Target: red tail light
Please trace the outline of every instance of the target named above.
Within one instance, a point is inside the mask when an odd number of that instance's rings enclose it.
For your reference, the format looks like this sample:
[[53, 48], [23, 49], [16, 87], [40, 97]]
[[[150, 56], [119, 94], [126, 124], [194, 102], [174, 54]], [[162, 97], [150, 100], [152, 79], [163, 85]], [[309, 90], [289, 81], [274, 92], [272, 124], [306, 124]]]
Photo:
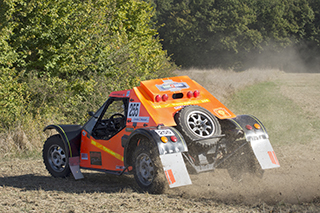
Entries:
[[187, 94], [188, 99], [189, 98], [192, 98], [193, 96], [193, 94], [190, 90]]
[[155, 101], [158, 102], [160, 102], [162, 98], [160, 97], [162, 96], [158, 95], [155, 97]]
[[248, 125], [246, 125], [246, 127], [248, 130], [252, 130], [253, 129], [252, 126]]
[[165, 93], [162, 97], [162, 101], [164, 101], [164, 102], [168, 100], [168, 95], [166, 94]]
[[174, 136], [171, 136], [170, 138], [172, 142], [176, 142], [177, 140], [178, 139]]
[[195, 98], [199, 97], [200, 93], [198, 90], [195, 90], [193, 94], [193, 95]]

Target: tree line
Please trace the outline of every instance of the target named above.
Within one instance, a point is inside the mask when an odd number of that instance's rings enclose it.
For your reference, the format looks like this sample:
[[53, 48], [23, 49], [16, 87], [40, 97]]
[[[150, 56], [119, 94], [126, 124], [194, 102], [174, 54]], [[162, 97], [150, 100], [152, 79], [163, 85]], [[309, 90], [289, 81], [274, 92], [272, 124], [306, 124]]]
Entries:
[[110, 91], [123, 90], [138, 85], [140, 81], [169, 75], [167, 74], [176, 68], [162, 48], [151, 18], [154, 13], [150, 3], [137, 0], [85, 0], [0, 0], [0, 7], [0, 131], [32, 121], [42, 122], [83, 123], [87, 120], [86, 111], [96, 110], [106, 99]]
[[268, 66], [286, 66], [291, 63], [289, 59], [281, 60], [288, 50], [295, 49], [302, 63], [317, 65], [316, 58], [320, 56], [319, 44], [320, 40], [319, 30], [320, 22], [320, 0], [144, 0], [0, 0], [0, 131], [19, 125], [32, 126], [31, 122], [38, 122], [82, 123], [86, 121], [85, 111], [97, 109], [111, 91], [126, 89], [137, 85], [143, 80], [167, 76], [179, 66], [186, 68], [190, 67], [207, 68], [220, 67], [224, 68], [243, 69], [250, 64], [264, 64]]
[[[320, 33], [320, 0], [314, 0], [192, 0], [154, 0], [153, 4], [157, 14], [154, 17], [164, 49], [171, 55], [176, 64], [186, 68], [191, 67], [209, 68], [216, 67], [243, 69], [249, 66], [264, 66], [284, 68], [293, 68], [290, 64], [298, 59], [310, 69], [314, 66], [320, 67], [317, 59], [320, 55]], [[288, 57], [294, 50], [295, 58]]]

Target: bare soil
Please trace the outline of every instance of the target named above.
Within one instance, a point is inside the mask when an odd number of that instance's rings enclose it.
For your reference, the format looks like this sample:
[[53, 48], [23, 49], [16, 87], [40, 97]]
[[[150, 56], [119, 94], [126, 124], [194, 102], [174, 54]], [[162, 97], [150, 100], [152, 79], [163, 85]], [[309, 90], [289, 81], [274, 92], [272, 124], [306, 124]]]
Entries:
[[304, 74], [283, 74], [278, 76], [279, 81], [281, 81], [282, 85], [280, 90], [281, 94], [286, 96], [302, 107], [305, 111], [310, 113], [320, 118], [320, 74], [302, 73]]
[[[193, 185], [169, 190], [166, 194], [159, 195], [152, 195], [145, 193], [141, 193], [132, 176], [115, 176], [107, 174], [82, 170], [86, 179], [76, 181], [71, 177], [63, 179], [51, 177], [46, 170], [41, 159], [20, 159], [0, 160], [0, 212], [320, 212], [320, 140], [316, 139], [305, 144], [294, 144], [294, 146], [273, 146], [281, 165], [279, 169], [266, 170], [263, 179], [258, 179], [248, 176], [239, 182], [232, 181], [225, 170], [218, 170], [214, 172], [197, 175], [191, 175]], [[276, 77], [282, 84], [279, 92], [291, 99], [305, 110], [306, 114], [320, 117], [320, 74], [281, 74]]]

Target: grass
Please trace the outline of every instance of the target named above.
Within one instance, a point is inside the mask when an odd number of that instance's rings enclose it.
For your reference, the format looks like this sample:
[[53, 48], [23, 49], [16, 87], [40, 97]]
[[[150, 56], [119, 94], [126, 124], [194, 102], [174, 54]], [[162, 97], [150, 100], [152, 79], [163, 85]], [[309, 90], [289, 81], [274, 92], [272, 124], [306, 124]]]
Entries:
[[240, 91], [248, 86], [256, 84], [262, 82], [268, 81], [272, 79], [276, 79], [279, 74], [283, 73], [278, 70], [274, 70], [272, 69], [268, 70], [256, 69], [251, 69], [246, 71], [240, 72], [236, 72], [229, 70], [214, 69], [212, 70], [205, 70], [189, 69], [191, 70], [176, 71], [175, 74], [178, 75], [188, 75], [192, 79], [196, 81], [203, 86], [215, 96], [219, 100], [223, 103], [233, 94]]
[[297, 143], [304, 144], [308, 141], [312, 140], [315, 136], [315, 130], [320, 124], [319, 120], [310, 116], [299, 106], [290, 99], [284, 96], [280, 92], [280, 82], [276, 81], [270, 81], [257, 84], [248, 87], [238, 92], [229, 98], [226, 104], [235, 114], [251, 114], [256, 116], [266, 127], [273, 144], [280, 145], [287, 145], [293, 143]]
[[[257, 185], [251, 182], [249, 186], [241, 183], [235, 183], [230, 180], [222, 178], [226, 171], [215, 171], [215, 173], [205, 173], [193, 180], [194, 184], [185, 188], [178, 188], [162, 195], [153, 195], [138, 192], [136, 183], [131, 176], [116, 176], [100, 173], [84, 171], [85, 179], [76, 181], [71, 177], [63, 179], [51, 177], [46, 170], [40, 157], [43, 142], [46, 137], [42, 130], [46, 122], [39, 118], [26, 129], [20, 127], [0, 136], [0, 212], [121, 212], [262, 212], [320, 212], [319, 195], [317, 185], [319, 178], [317, 170], [319, 164], [317, 147], [298, 146], [297, 150], [277, 154], [281, 163], [281, 167], [264, 175], [270, 175]], [[228, 71], [224, 76], [224, 71], [199, 71], [195, 74], [190, 73], [191, 78], [194, 74], [198, 79], [194, 78], [214, 95], [222, 98], [222, 102], [236, 114], [253, 114], [261, 120], [269, 131], [271, 143], [280, 146], [286, 151], [296, 143], [303, 143], [308, 141], [307, 137], [313, 137], [317, 134], [315, 130], [320, 127], [320, 121], [279, 92], [282, 82], [270, 76], [270, 72], [261, 71], [254, 73], [250, 71], [239, 73]], [[292, 199], [296, 195], [298, 200], [304, 197], [304, 204], [287, 203], [284, 199]], [[20, 156], [39, 158], [37, 159], [25, 159]], [[9, 158], [2, 160], [1, 152]], [[201, 77], [198, 73], [206, 74], [206, 78]], [[265, 202], [271, 199], [272, 203], [267, 205]], [[315, 190], [309, 190], [311, 185]], [[14, 152], [9, 154], [3, 151]]]

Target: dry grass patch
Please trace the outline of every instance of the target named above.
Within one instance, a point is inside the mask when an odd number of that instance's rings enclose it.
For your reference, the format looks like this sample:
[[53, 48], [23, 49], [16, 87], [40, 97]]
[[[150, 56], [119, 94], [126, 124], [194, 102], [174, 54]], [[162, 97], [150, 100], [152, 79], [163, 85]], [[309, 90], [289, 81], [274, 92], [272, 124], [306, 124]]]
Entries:
[[206, 70], [190, 69], [188, 70], [180, 70], [175, 72], [176, 75], [187, 75], [192, 79], [196, 81], [203, 86], [210, 92], [219, 100], [222, 102], [226, 101], [226, 99], [236, 92], [248, 86], [258, 83], [270, 80], [275, 79], [284, 72], [277, 70], [269, 69], [271, 70], [256, 69], [252, 69], [245, 71], [240, 72], [236, 72], [231, 70], [226, 70], [218, 69]]

